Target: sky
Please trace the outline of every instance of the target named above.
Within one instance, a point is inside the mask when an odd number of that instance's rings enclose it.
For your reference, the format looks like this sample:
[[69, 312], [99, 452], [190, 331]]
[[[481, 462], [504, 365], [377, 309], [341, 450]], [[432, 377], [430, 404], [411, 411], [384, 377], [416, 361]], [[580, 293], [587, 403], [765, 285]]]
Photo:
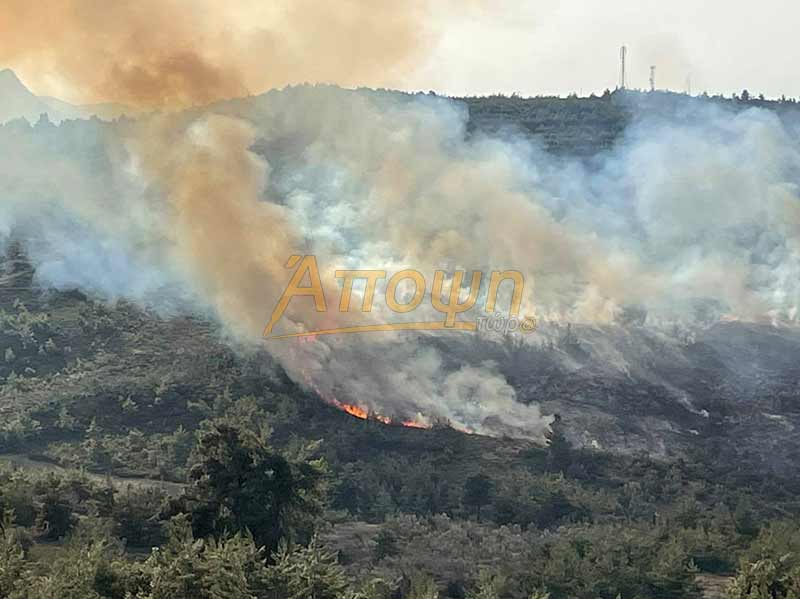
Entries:
[[[624, 43], [628, 51], [628, 87], [649, 88], [650, 65], [655, 65], [657, 88], [686, 91], [730, 94], [747, 89], [755, 95], [800, 97], [800, 80], [792, 71], [800, 61], [800, 45], [795, 40], [800, 17], [800, 3], [787, 0], [764, 0], [744, 3], [739, 0], [563, 0], [557, 3], [540, 0], [341, 0], [236, 0], [224, 4], [210, 0], [140, 0], [136, 3], [108, 3], [97, 0], [49, 0], [42, 5], [23, 0], [4, 0], [0, 10], [0, 68], [12, 67], [35, 92], [77, 102], [116, 101], [147, 105], [196, 103], [305, 82], [431, 91], [449, 95], [518, 94], [526, 96], [600, 93], [619, 81], [619, 50]], [[170, 69], [185, 69], [176, 76]]]
[[745, 2], [738, 0], [636, 0], [564, 0], [557, 2], [499, 0], [484, 8], [467, 11], [447, 19], [437, 43], [423, 65], [410, 77], [409, 85], [422, 89], [429, 87], [454, 95], [518, 92], [523, 95], [589, 93], [615, 87], [619, 79], [619, 47], [624, 44], [628, 50], [628, 87], [649, 88], [650, 65], [656, 65], [656, 87], [684, 92], [690, 76], [692, 91], [730, 94], [743, 89], [773, 97], [800, 95], [800, 81], [795, 70], [800, 61], [800, 44], [796, 41], [800, 24], [800, 3], [784, 0]]

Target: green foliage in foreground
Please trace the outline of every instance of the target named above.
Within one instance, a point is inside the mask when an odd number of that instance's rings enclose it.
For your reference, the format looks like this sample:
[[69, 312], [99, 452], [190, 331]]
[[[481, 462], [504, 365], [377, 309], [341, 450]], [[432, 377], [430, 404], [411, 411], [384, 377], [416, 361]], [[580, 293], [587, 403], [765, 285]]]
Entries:
[[70, 540], [62, 554], [42, 573], [36, 572], [37, 564], [28, 561], [7, 520], [0, 538], [0, 597], [11, 599], [197, 599], [308, 599], [365, 598], [369, 596], [351, 591], [343, 570], [336, 562], [335, 555], [322, 549], [314, 539], [308, 547], [280, 548], [271, 564], [249, 534], [239, 533], [220, 538], [196, 539], [186, 517], [178, 516], [171, 522], [168, 540], [163, 547], [155, 549], [144, 562], [127, 560], [119, 542], [102, 532], [102, 527], [86, 528]]
[[762, 529], [758, 537], [745, 555], [738, 573], [729, 590], [729, 599], [800, 599], [800, 528], [796, 521], [774, 523]]
[[[402, 462], [362, 461], [360, 475], [345, 479], [318, 456], [326, 448], [297, 438], [279, 447], [271, 443], [272, 418], [253, 397], [224, 397], [206, 412], [187, 457], [188, 483], [170, 497], [158, 486], [115, 486], [84, 474], [0, 472], [0, 508], [6, 510], [0, 552], [0, 597], [12, 599], [74, 598], [107, 599], [257, 599], [264, 598], [485, 599], [627, 599], [700, 598], [696, 573], [729, 571], [741, 556], [739, 573], [730, 591], [732, 599], [793, 598], [797, 588], [800, 534], [792, 523], [758, 527], [766, 511], [752, 508], [753, 495], [710, 484], [678, 467], [632, 460], [619, 483], [610, 484], [623, 474], [607, 463], [556, 442], [549, 450], [530, 450], [512, 476], [471, 467], [445, 473], [423, 462], [407, 467]], [[369, 497], [372, 485], [387, 485], [388, 508], [370, 525], [345, 511], [325, 512], [329, 482], [338, 506], [347, 507], [354, 493]], [[357, 543], [351, 548], [341, 538], [351, 528]], [[381, 438], [386, 429], [365, 432], [363, 439]], [[431, 514], [437, 504], [449, 513]], [[418, 513], [397, 513], [402, 506]], [[414, 477], [396, 476], [403, 469]]]
[[[135, 561], [127, 558], [122, 546], [99, 521], [89, 520], [80, 525], [58, 557], [45, 567], [28, 559], [23, 541], [7, 512], [0, 528], [0, 597], [7, 599], [208, 599], [376, 599], [394, 597], [409, 599], [435, 599], [446, 597], [431, 578], [418, 576], [403, 588], [376, 581], [358, 588], [353, 585], [333, 553], [326, 550], [314, 536], [308, 545], [291, 548], [284, 544], [269, 560], [247, 532], [216, 538], [196, 539], [186, 516], [177, 516], [169, 524], [168, 539], [162, 548], [155, 548], [144, 561]], [[726, 595], [730, 599], [794, 599], [800, 596], [800, 562], [796, 553], [774, 555], [744, 563]], [[493, 572], [483, 570], [474, 586], [461, 596], [470, 599], [501, 599], [514, 596], [515, 581]], [[549, 599], [556, 596], [579, 597], [642, 597], [639, 592], [612, 594], [600, 578], [591, 590], [563, 595], [537, 587], [520, 596], [527, 599]], [[795, 544], [800, 537], [796, 527], [777, 531]], [[661, 588], [654, 597], [687, 596]], [[769, 529], [764, 536], [774, 534], [776, 529]], [[571, 577], [581, 576], [577, 570]]]
[[310, 457], [311, 447], [304, 448], [304, 453], [294, 459], [270, 448], [264, 437], [226, 422], [214, 423], [198, 434], [197, 461], [190, 474], [193, 483], [175, 509], [192, 514], [192, 525], [198, 536], [220, 535], [229, 530], [251, 531], [257, 544], [271, 552], [276, 549], [281, 541], [308, 538], [322, 509], [321, 488], [325, 471], [324, 461]]

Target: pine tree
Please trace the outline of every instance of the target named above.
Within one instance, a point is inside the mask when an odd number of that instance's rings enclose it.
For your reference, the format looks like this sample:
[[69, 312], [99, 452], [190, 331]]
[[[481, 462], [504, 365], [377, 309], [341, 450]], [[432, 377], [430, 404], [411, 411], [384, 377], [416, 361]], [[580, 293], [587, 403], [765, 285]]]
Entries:
[[270, 566], [267, 577], [271, 597], [275, 599], [340, 599], [348, 593], [348, 582], [343, 569], [337, 562], [335, 553], [323, 549], [315, 536], [307, 547], [299, 547], [291, 551], [284, 543], [274, 557], [274, 565]]
[[499, 599], [507, 582], [505, 578], [485, 570], [480, 573], [478, 582], [474, 590], [466, 595], [466, 599]]
[[23, 581], [28, 572], [27, 563], [25, 559], [25, 553], [17, 538], [12, 510], [4, 510], [0, 525], [0, 597], [14, 598], [21, 589]]
[[168, 540], [164, 547], [155, 550], [145, 563], [145, 570], [150, 577], [148, 592], [136, 596], [136, 599], [260, 599], [269, 597], [266, 585], [266, 566], [263, 554], [256, 546], [251, 536], [240, 534], [219, 539], [195, 539], [186, 516], [178, 516], [170, 523]]
[[465, 506], [475, 508], [477, 520], [480, 521], [481, 517], [481, 508], [490, 503], [493, 492], [493, 483], [488, 477], [482, 474], [477, 474], [465, 480], [463, 500]]
[[276, 550], [282, 540], [303, 542], [310, 538], [316, 518], [321, 513], [323, 504], [323, 486], [326, 469], [324, 461], [311, 457], [317, 446], [307, 446], [290, 455], [273, 450], [263, 437], [245, 428], [221, 420], [200, 433], [196, 452], [197, 460], [190, 473], [194, 483], [185, 498], [186, 508], [192, 515], [192, 524], [197, 537], [219, 536], [227, 532], [251, 532], [258, 547], [265, 547], [268, 554]]

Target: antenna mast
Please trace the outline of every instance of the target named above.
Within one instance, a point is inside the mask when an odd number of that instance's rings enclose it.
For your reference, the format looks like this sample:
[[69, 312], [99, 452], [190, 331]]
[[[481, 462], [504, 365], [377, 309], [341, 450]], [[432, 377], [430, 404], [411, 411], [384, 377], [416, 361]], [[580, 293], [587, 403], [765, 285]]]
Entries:
[[627, 48], [623, 45], [620, 50], [621, 71], [620, 74], [620, 83], [619, 88], [625, 91], [626, 87], [626, 60]]

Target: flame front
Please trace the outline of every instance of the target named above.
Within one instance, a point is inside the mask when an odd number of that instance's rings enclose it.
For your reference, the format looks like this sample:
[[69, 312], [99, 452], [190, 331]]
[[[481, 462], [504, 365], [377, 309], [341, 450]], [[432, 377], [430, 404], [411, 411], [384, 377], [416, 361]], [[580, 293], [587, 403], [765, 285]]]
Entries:
[[348, 404], [341, 403], [337, 401], [335, 405], [349, 414], [357, 418], [366, 420], [368, 417], [368, 412], [360, 407]]
[[[304, 379], [307, 385], [320, 397], [327, 403], [360, 420], [374, 420], [386, 425], [402, 426], [407, 428], [424, 429], [428, 429], [432, 427], [426, 423], [419, 420], [396, 420], [390, 417], [372, 412], [368, 409], [352, 404], [347, 403], [340, 401], [331, 393], [325, 393], [314, 384], [310, 376], [304, 371]], [[316, 336], [303, 337], [297, 339], [297, 343], [312, 343], [316, 342]], [[419, 418], [425, 418], [420, 415]]]
[[380, 414], [372, 413], [361, 407], [351, 404], [341, 402], [334, 398], [327, 398], [328, 402], [350, 415], [363, 420], [367, 420], [371, 419], [382, 423], [386, 425], [394, 425], [399, 424], [405, 427], [416, 428], [429, 428], [423, 424], [412, 421], [395, 421], [391, 418]]

